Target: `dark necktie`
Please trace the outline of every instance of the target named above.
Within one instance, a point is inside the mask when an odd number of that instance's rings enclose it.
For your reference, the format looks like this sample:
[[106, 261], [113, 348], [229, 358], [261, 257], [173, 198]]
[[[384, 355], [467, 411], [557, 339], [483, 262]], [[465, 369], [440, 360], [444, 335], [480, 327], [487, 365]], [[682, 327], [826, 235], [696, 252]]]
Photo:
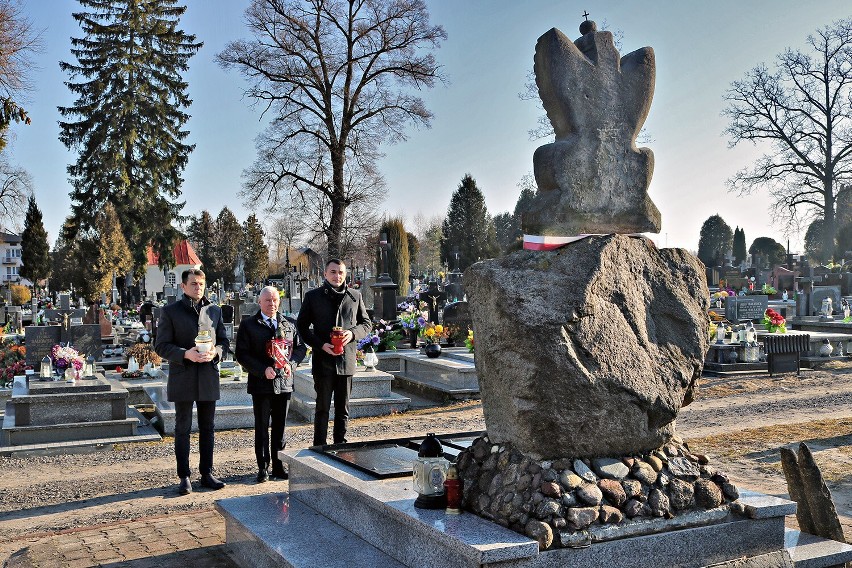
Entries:
[[270, 318], [266, 318], [265, 320], [266, 324], [270, 329], [275, 330], [275, 326], [272, 319]]

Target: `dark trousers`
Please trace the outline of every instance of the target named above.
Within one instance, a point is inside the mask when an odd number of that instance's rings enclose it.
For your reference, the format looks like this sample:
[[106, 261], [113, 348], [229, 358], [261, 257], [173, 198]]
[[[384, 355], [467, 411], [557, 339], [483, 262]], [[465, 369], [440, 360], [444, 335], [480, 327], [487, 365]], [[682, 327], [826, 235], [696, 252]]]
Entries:
[[201, 475], [212, 473], [213, 459], [215, 401], [189, 401], [187, 402], [174, 402], [175, 408], [175, 439], [174, 448], [177, 465], [177, 472], [179, 477], [187, 477], [191, 475], [189, 463], [190, 443], [190, 433], [192, 424], [193, 404], [196, 404], [199, 435], [199, 471]]
[[345, 442], [349, 412], [349, 398], [351, 390], [352, 380], [352, 375], [319, 375], [315, 374], [313, 378], [316, 395], [316, 404], [314, 424], [314, 445], [325, 445], [327, 441], [327, 432], [332, 396], [334, 400], [335, 414], [334, 420], [333, 439], [334, 443], [340, 443]]
[[[291, 397], [291, 392], [278, 394], [253, 394], [252, 399], [254, 415], [254, 432], [255, 452], [259, 470], [266, 470], [271, 462], [275, 472], [284, 472], [283, 465], [278, 456], [278, 452], [284, 449], [286, 444], [285, 424]], [[271, 421], [271, 437], [269, 431], [270, 427]]]

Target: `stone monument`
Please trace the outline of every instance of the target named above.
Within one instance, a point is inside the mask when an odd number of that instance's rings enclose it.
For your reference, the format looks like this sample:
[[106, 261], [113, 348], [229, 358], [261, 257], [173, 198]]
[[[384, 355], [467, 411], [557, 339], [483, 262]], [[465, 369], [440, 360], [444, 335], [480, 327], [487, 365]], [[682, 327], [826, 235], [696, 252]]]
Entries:
[[[654, 166], [651, 150], [635, 148], [635, 139], [648, 112], [654, 88], [654, 54], [648, 46], [620, 58], [609, 32], [597, 32], [594, 22], [585, 21], [576, 43], [554, 28], [538, 39], [535, 57], [536, 83], [556, 134], [556, 141], [536, 149], [534, 163], [538, 193], [522, 217], [525, 234], [565, 237], [572, 244], [553, 250], [525, 250], [473, 264], [463, 276], [476, 340], [476, 362], [487, 434], [459, 456], [458, 463], [465, 487], [464, 508], [538, 540], [542, 549], [585, 545], [591, 523], [618, 524], [625, 520], [687, 514], [714, 515], [739, 496], [725, 476], [704, 467], [675, 434], [675, 420], [681, 407], [691, 401], [709, 343], [706, 320], [709, 299], [704, 265], [684, 249], [657, 249], [649, 240], [628, 234], [660, 230], [660, 214], [646, 194]], [[529, 283], [522, 292], [515, 283]]]
[[610, 32], [598, 32], [594, 22], [586, 21], [580, 26], [582, 36], [574, 43], [555, 27], [537, 39], [534, 68], [539, 94], [555, 132], [555, 142], [539, 147], [535, 152], [533, 161], [538, 193], [522, 214], [524, 231], [539, 235], [573, 235], [577, 234], [659, 232], [661, 224], [659, 212], [646, 193], [655, 167], [650, 149], [636, 147], [636, 138], [648, 114], [653, 96], [655, 77], [655, 58], [652, 48], [644, 47], [620, 58]]

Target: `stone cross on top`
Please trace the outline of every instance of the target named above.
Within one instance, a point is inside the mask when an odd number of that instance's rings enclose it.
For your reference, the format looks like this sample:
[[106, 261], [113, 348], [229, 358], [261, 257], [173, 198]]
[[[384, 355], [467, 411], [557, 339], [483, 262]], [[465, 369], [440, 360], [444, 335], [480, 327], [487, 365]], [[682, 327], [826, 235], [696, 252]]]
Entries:
[[388, 242], [386, 233], [382, 233], [380, 237], [379, 246], [380, 250], [381, 266], [381, 274], [388, 274], [388, 252], [390, 245]]
[[655, 60], [653, 48], [645, 47], [620, 57], [610, 32], [597, 30], [595, 22], [587, 19], [580, 26], [581, 37], [574, 42], [555, 27], [539, 38], [535, 49], [534, 68], [539, 94], [555, 133], [555, 142], [538, 147], [533, 156], [534, 170], [538, 191], [523, 212], [523, 229], [526, 234], [562, 236], [595, 233], [624, 233], [659, 232], [661, 224], [660, 213], [647, 194], [654, 167], [653, 153], [648, 148], [637, 148], [635, 142], [650, 109], [655, 84]]

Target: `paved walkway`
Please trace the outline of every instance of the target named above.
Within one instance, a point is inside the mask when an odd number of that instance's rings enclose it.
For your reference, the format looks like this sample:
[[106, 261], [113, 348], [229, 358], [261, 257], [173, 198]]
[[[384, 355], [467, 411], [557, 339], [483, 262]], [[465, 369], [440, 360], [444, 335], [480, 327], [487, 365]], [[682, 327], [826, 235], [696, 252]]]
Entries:
[[225, 551], [225, 521], [214, 509], [142, 519], [90, 528], [83, 528], [50, 535], [37, 535], [14, 541], [3, 543], [0, 561], [11, 553], [3, 568], [83, 568], [99, 566], [114, 568], [238, 568]]

